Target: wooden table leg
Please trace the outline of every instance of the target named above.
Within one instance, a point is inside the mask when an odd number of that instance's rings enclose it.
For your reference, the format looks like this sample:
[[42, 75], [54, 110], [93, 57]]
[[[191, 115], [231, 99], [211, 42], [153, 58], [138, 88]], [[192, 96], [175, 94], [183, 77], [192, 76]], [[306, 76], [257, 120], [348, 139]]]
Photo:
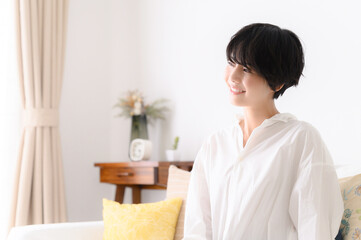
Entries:
[[141, 203], [141, 190], [140, 186], [132, 186], [132, 202], [138, 204], [136, 203]]
[[115, 201], [116, 201], [122, 204], [123, 202], [124, 196], [125, 186], [123, 185], [115, 185], [117, 186], [116, 189]]

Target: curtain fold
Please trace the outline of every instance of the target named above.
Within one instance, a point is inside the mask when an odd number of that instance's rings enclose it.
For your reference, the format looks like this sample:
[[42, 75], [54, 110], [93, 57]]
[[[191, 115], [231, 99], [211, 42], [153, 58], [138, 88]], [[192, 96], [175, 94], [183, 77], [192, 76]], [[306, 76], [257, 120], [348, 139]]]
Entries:
[[15, 0], [18, 58], [19, 79], [23, 110], [23, 127], [21, 141], [18, 156], [16, 176], [15, 176], [10, 227], [33, 224], [53, 223], [66, 221], [66, 210], [64, 182], [59, 127], [59, 106], [63, 74], [68, 6], [68, 0]]

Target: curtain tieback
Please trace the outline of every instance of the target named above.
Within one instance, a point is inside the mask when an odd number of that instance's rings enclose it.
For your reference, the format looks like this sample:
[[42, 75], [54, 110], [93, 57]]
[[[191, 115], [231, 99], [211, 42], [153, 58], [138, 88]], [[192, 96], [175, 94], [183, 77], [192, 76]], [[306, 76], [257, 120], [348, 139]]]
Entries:
[[41, 108], [33, 109], [35, 108], [32, 108], [28, 109], [24, 109], [23, 112], [23, 122], [25, 127], [57, 127], [59, 124], [59, 110], [54, 108]]

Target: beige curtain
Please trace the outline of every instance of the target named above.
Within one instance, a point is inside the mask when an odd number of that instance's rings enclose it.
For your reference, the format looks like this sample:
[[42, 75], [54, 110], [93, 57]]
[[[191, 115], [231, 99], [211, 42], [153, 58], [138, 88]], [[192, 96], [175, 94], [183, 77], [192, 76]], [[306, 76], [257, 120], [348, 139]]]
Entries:
[[62, 222], [66, 221], [66, 210], [62, 161], [59, 130], [59, 105], [63, 74], [68, 4], [68, 0], [14, 0], [16, 14], [19, 75], [23, 109], [23, 127], [15, 179], [12, 212], [10, 222], [10, 227], [23, 225]]

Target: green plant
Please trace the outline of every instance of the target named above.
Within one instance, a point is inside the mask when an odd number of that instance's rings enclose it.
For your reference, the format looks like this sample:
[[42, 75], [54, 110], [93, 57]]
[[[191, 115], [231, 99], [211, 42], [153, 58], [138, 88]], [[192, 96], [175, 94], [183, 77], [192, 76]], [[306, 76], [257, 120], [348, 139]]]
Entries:
[[176, 150], [178, 146], [179, 138], [177, 135], [174, 140], [174, 141], [172, 149], [175, 150]]

